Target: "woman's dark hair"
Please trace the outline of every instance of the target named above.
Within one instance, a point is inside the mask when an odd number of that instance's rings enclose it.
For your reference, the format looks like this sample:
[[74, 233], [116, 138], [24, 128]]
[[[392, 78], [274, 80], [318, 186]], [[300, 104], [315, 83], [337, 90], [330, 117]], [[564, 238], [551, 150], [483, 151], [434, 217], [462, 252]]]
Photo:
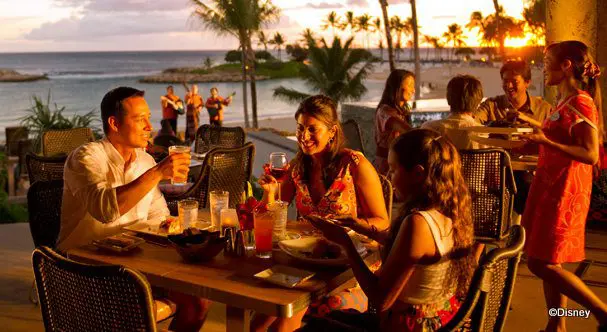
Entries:
[[109, 117], [114, 116], [119, 120], [123, 120], [124, 114], [123, 101], [129, 98], [136, 96], [143, 97], [144, 95], [144, 91], [139, 90], [129, 87], [118, 87], [106, 93], [101, 102], [100, 107], [104, 133], [107, 134], [109, 130], [109, 125], [108, 121]]
[[[590, 54], [587, 46], [583, 42], [572, 40], [550, 44], [544, 51], [553, 55], [557, 62], [551, 65], [559, 68], [550, 68], [560, 70], [560, 65], [566, 60], [570, 60], [572, 67], [572, 72], [575, 79], [580, 82], [582, 90], [586, 91], [593, 99], [600, 117], [602, 106], [602, 102], [601, 93], [598, 76], [593, 74], [589, 69], [593, 67], [598, 68], [598, 64], [594, 60]], [[599, 126], [602, 137], [602, 122], [599, 118]]]
[[418, 195], [409, 199], [405, 202], [398, 218], [393, 220], [390, 229], [391, 235], [389, 243], [385, 248], [389, 251], [405, 218], [414, 212], [435, 209], [452, 220], [453, 242], [454, 240], [452, 263], [446, 283], [446, 290], [451, 289], [455, 286], [458, 294], [465, 293], [473, 272], [474, 260], [470, 253], [474, 241], [473, 237], [474, 233], [471, 212], [471, 199], [462, 172], [460, 156], [455, 146], [445, 137], [435, 131], [426, 129], [414, 129], [399, 136], [392, 144], [391, 151], [396, 155], [399, 165], [408, 171], [418, 165], [422, 166], [426, 173], [426, 178], [419, 191]]
[[446, 96], [452, 112], [457, 113], [473, 112], [477, 109], [483, 97], [483, 90], [481, 82], [475, 77], [468, 75], [458, 75], [450, 80], [448, 83]]
[[500, 70], [500, 75], [503, 79], [504, 72], [511, 72], [516, 75], [520, 75], [526, 82], [530, 82], [532, 77], [531, 69], [525, 60], [507, 60], [502, 66]]
[[385, 87], [380, 101], [377, 108], [381, 107], [383, 105], [387, 105], [396, 109], [404, 114], [409, 115], [410, 111], [406, 105], [404, 109], [398, 105], [396, 101], [403, 81], [409, 77], [415, 79], [415, 74], [407, 70], [401, 69], [394, 69], [390, 74], [386, 81]]
[[[322, 95], [315, 95], [307, 98], [301, 102], [295, 114], [296, 122], [301, 115], [313, 117], [325, 124], [329, 129], [336, 128], [335, 134], [328, 147], [330, 155], [331, 162], [335, 161], [344, 147], [345, 141], [343, 131], [337, 112], [337, 103], [329, 97]], [[300, 147], [292, 163], [292, 164], [304, 177], [307, 181], [307, 175], [306, 171], [310, 165], [310, 157], [304, 154]]]

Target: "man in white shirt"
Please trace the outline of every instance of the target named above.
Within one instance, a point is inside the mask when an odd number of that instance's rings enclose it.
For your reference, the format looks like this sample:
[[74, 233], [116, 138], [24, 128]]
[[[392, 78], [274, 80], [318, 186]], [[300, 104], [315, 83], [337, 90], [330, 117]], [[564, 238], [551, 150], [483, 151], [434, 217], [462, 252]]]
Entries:
[[477, 149], [482, 147], [480, 144], [471, 140], [469, 132], [461, 129], [466, 127], [481, 126], [479, 122], [473, 118], [473, 114], [482, 100], [483, 96], [483, 91], [481, 82], [475, 77], [467, 75], [458, 75], [449, 81], [447, 88], [447, 100], [450, 107], [450, 114], [447, 118], [439, 120], [429, 121], [422, 124], [421, 128], [432, 129], [448, 137], [458, 150], [467, 149]]
[[[144, 92], [133, 88], [119, 87], [107, 93], [101, 103], [101, 116], [106, 137], [102, 140], [85, 144], [70, 154], [66, 162], [64, 173], [64, 186], [60, 233], [57, 248], [63, 251], [90, 243], [94, 240], [103, 238], [121, 232], [122, 227], [137, 222], [161, 222], [169, 213], [165, 200], [158, 188], [158, 184], [161, 180], [187, 176], [189, 170], [190, 154], [173, 154], [156, 164], [153, 158], [145, 152], [152, 128], [150, 121], [150, 110], [143, 96]], [[171, 330], [184, 331], [199, 331], [206, 317], [209, 301], [188, 295], [177, 293], [169, 293], [169, 298], [177, 304], [177, 312], [171, 326]]]

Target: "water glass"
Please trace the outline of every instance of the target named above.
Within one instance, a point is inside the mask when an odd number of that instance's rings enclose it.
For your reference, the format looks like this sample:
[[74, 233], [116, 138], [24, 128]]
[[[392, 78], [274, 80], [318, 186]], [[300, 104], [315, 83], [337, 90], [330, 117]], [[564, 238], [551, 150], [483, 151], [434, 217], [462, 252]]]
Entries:
[[[182, 146], [177, 145], [173, 146], [170, 146], [168, 150], [170, 155], [178, 153], [182, 153], [189, 154], [191, 150], [189, 146]], [[181, 177], [175, 176], [171, 179], [171, 184], [176, 185], [185, 185], [187, 182], [187, 173], [185, 177]]]
[[229, 192], [225, 191], [218, 190], [210, 192], [210, 201], [211, 223], [211, 228], [214, 230], [220, 230], [221, 222], [221, 211], [224, 209], [228, 209], [229, 205]]
[[196, 227], [198, 220], [198, 210], [199, 204], [197, 200], [191, 199], [186, 199], [184, 200], [178, 201], [178, 209], [179, 221], [182, 229], [184, 230], [190, 227]]
[[273, 221], [273, 225], [272, 242], [275, 243], [285, 239], [286, 234], [286, 230], [288, 209], [288, 204], [283, 201], [277, 201], [269, 206], [269, 211], [272, 215]]

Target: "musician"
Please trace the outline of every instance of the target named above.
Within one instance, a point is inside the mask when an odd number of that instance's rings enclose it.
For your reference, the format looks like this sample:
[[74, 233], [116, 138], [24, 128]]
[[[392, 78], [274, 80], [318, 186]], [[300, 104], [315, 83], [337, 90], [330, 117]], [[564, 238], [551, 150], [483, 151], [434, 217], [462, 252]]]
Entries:
[[204, 103], [203, 99], [198, 93], [198, 86], [193, 84], [191, 90], [189, 90], [185, 97], [187, 113], [186, 114], [186, 129], [185, 138], [191, 142], [194, 141], [195, 137], [199, 124], [199, 115]]
[[205, 105], [208, 111], [211, 125], [222, 126], [223, 120], [223, 115], [224, 107], [229, 105], [231, 103], [233, 94], [224, 99], [219, 95], [218, 88], [214, 87], [210, 89], [211, 96], [207, 100]]
[[174, 90], [172, 85], [167, 86], [167, 94], [160, 97], [161, 101], [161, 106], [163, 113], [163, 120], [168, 120], [174, 132], [177, 133], [177, 121], [178, 115], [184, 113], [183, 102], [178, 96], [174, 94]]

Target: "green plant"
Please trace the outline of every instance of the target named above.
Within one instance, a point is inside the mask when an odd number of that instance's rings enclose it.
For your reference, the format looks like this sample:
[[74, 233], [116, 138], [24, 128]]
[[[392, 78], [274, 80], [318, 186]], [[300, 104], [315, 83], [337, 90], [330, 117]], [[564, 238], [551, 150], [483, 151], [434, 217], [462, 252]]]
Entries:
[[99, 129], [93, 124], [99, 121], [95, 110], [82, 114], [73, 114], [71, 118], [64, 116], [65, 106], [59, 108], [56, 103], [52, 103], [53, 109], [51, 109], [51, 94], [49, 90], [46, 102], [36, 95], [32, 96], [33, 103], [32, 107], [28, 110], [29, 115], [21, 118], [21, 124], [29, 128], [30, 132], [34, 134], [34, 149], [39, 152], [41, 145], [41, 140], [43, 132], [49, 130], [59, 130], [86, 127], [92, 128], [96, 137], [101, 137]]
[[[364, 81], [373, 67], [374, 56], [366, 50], [350, 48], [354, 38], [349, 38], [343, 45], [337, 36], [330, 46], [324, 39], [320, 41], [321, 46], [311, 45], [309, 49], [309, 63], [301, 69], [301, 76], [309, 88], [315, 93], [323, 94], [332, 98], [339, 103], [348, 100], [359, 100], [367, 91]], [[292, 102], [299, 102], [311, 95], [306, 92], [302, 92], [280, 86], [274, 90], [273, 96]]]
[[235, 50], [231, 50], [226, 53], [224, 60], [229, 63], [240, 63], [242, 59], [242, 56], [240, 51]]
[[258, 182], [258, 178], [254, 177], [256, 176], [251, 176], [251, 180], [250, 182], [252, 189], [253, 193], [253, 197], [255, 197], [260, 202], [263, 197], [263, 190], [259, 184]]

